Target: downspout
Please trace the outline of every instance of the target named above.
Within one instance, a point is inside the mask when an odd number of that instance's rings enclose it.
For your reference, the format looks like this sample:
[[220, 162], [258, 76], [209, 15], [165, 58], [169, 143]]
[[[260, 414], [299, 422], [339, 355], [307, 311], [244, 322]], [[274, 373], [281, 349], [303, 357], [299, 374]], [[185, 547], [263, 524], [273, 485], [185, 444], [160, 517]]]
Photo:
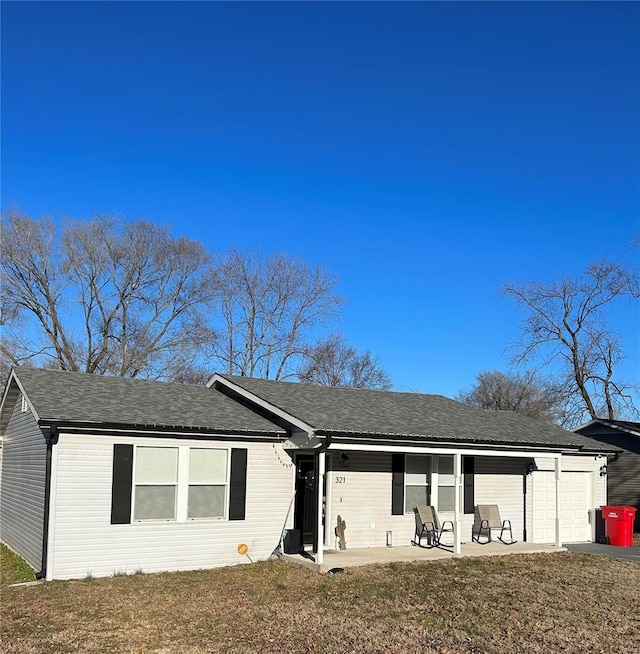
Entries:
[[42, 540], [42, 544], [41, 569], [35, 573], [35, 579], [40, 580], [46, 578], [46, 568], [48, 552], [49, 522], [49, 514], [51, 494], [52, 458], [52, 453], [53, 445], [57, 443], [58, 437], [57, 426], [53, 426], [48, 429], [46, 440], [47, 447], [46, 452], [45, 483], [44, 508]]

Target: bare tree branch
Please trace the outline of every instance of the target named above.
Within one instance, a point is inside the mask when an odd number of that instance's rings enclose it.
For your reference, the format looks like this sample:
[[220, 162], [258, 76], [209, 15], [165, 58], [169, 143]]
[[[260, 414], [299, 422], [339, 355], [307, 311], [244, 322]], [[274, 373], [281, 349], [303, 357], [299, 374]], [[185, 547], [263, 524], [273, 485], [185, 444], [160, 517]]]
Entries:
[[461, 391], [456, 397], [458, 401], [482, 409], [508, 411], [514, 411], [545, 422], [555, 422], [561, 415], [560, 407], [563, 399], [549, 380], [542, 380], [532, 371], [527, 371], [523, 374], [505, 373], [496, 370], [478, 373], [474, 386], [465, 391]]
[[[213, 296], [210, 256], [200, 244], [189, 239], [172, 237], [167, 229], [143, 220], [128, 223], [109, 216], [96, 216], [92, 221], [68, 221], [59, 229], [51, 219], [32, 219], [12, 208], [3, 218], [3, 238], [1, 246], [3, 291], [7, 298], [8, 333], [14, 363], [29, 361], [34, 364], [95, 373], [134, 377], [169, 378], [173, 369], [182, 369], [209, 345], [215, 335], [204, 319], [206, 308]], [[175, 363], [178, 356], [182, 357], [182, 366]]]
[[281, 254], [265, 260], [259, 253], [245, 254], [234, 249], [226, 257], [216, 271], [216, 307], [221, 318], [219, 330], [225, 335], [216, 344], [215, 357], [228, 373], [267, 378], [284, 379], [295, 373], [297, 363], [305, 353], [307, 341], [313, 336], [314, 330], [335, 318], [343, 300], [334, 293], [337, 279], [322, 268], [309, 268], [303, 261]]
[[583, 422], [586, 417], [597, 418], [602, 412], [611, 420], [625, 412], [636, 413], [628, 390], [634, 387], [616, 378], [615, 371], [623, 356], [618, 337], [604, 326], [604, 311], [611, 303], [624, 296], [637, 297], [638, 274], [611, 262], [601, 261], [590, 265], [579, 280], [564, 280], [547, 284], [536, 282], [505, 285], [502, 292], [514, 299], [528, 314], [522, 327], [520, 340], [513, 346], [513, 362], [519, 365], [539, 357], [548, 365], [559, 359], [561, 363], [560, 377], [556, 383], [557, 392], [564, 394], [564, 408], [560, 422], [567, 427]]
[[335, 335], [307, 350], [305, 361], [297, 373], [298, 379], [304, 383], [312, 383], [330, 386], [336, 386], [382, 390], [389, 390], [392, 386], [390, 377], [380, 366], [377, 359], [372, 356], [368, 350], [360, 354], [340, 337]]

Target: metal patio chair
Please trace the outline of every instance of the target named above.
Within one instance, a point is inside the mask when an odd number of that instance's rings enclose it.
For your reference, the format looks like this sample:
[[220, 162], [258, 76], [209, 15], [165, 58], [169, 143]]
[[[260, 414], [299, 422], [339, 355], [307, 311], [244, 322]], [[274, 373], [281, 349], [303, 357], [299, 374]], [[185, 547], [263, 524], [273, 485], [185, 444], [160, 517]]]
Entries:
[[[476, 505], [474, 512], [474, 523], [472, 529], [472, 540], [479, 544], [487, 544], [492, 541], [492, 536], [491, 531], [500, 529], [500, 534], [497, 539], [507, 545], [511, 545], [517, 542], [513, 537], [511, 522], [510, 520], [501, 520], [498, 505]], [[509, 542], [503, 538], [507, 531], [509, 535]], [[481, 542], [481, 538], [487, 539]]]
[[446, 521], [441, 524], [434, 506], [419, 506], [414, 509], [416, 526], [415, 535], [412, 545], [424, 547], [421, 542], [422, 538], [427, 538], [427, 547], [451, 547], [442, 543], [442, 533], [453, 533], [454, 529], [454, 525], [452, 521]]

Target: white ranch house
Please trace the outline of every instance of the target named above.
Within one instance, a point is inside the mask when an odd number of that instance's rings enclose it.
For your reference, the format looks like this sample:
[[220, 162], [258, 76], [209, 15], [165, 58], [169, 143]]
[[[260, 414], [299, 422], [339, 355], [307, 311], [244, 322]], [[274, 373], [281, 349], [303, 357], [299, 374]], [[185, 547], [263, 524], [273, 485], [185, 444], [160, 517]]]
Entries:
[[[295, 530], [320, 565], [325, 550], [337, 547], [334, 530], [338, 514], [345, 520], [348, 549], [410, 545], [414, 535], [414, 505], [430, 504], [455, 525], [453, 551], [460, 554], [462, 543], [470, 542], [475, 504], [498, 504], [503, 518], [511, 519], [516, 540], [554, 545], [595, 540], [595, 510], [607, 502], [604, 467], [616, 448], [513, 413], [477, 410], [441, 396], [315, 386], [215, 374], [204, 387], [18, 367], [13, 370], [2, 400], [0, 422], [3, 450], [0, 495], [0, 538], [47, 580], [125, 573], [201, 569], [267, 559], [281, 546], [284, 532]], [[248, 557], [238, 551], [241, 544], [248, 546]]]

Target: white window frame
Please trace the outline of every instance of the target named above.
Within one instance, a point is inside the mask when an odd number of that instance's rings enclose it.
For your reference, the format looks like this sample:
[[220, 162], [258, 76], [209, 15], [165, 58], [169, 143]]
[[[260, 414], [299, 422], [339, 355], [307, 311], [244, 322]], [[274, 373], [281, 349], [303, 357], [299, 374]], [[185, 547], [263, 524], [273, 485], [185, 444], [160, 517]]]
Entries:
[[[440, 499], [440, 488], [453, 488], [455, 494], [455, 478], [454, 474], [455, 466], [454, 455], [434, 455], [432, 463], [432, 490], [431, 497], [433, 505], [439, 513], [454, 513], [454, 508], [449, 510], [441, 509], [439, 505]], [[445, 473], [453, 475], [453, 481], [449, 484], [441, 484], [440, 465], [440, 459], [444, 457], [450, 457], [452, 460], [452, 473]]]
[[[218, 444], [214, 446], [202, 444], [178, 445], [141, 443], [134, 445], [132, 479], [132, 490], [130, 524], [146, 525], [154, 523], [163, 523], [172, 522], [177, 523], [210, 522], [229, 521], [231, 452], [232, 448]], [[177, 480], [173, 483], [161, 483], [137, 482], [136, 475], [138, 448], [151, 448], [174, 449], [178, 450], [177, 465]], [[135, 517], [136, 490], [137, 486], [175, 486], [175, 503], [174, 518], [161, 518], [139, 519]], [[190, 483], [189, 474], [189, 460], [192, 449], [210, 449], [224, 451], [226, 458], [226, 477], [224, 483], [198, 482]], [[190, 485], [213, 485], [225, 487], [224, 510], [224, 516], [188, 518], [188, 497]]]
[[[178, 501], [180, 477], [180, 450], [179, 446], [142, 444], [134, 447], [133, 469], [132, 482], [131, 522], [139, 523], [160, 522], [175, 522], [178, 518]], [[177, 463], [176, 478], [175, 482], [138, 482], [136, 476], [138, 457], [138, 451], [140, 448], [147, 449], [171, 449], [177, 451]], [[156, 487], [161, 486], [166, 487], [170, 486], [174, 487], [174, 518], [151, 518], [147, 519], [135, 517], [135, 513], [137, 488], [142, 486], [148, 487], [151, 486]]]
[[[229, 494], [231, 453], [229, 448], [217, 447], [195, 446], [188, 446], [187, 477], [187, 485], [186, 492], [187, 496], [186, 503], [186, 520], [190, 521], [223, 520], [227, 520], [229, 512]], [[189, 477], [189, 464], [193, 450], [203, 450], [201, 449], [221, 451], [225, 452], [225, 482], [192, 482]], [[224, 487], [223, 516], [214, 516], [188, 517], [188, 499], [191, 486], [209, 486]]]
[[[426, 454], [416, 454], [406, 453], [405, 456], [404, 492], [403, 503], [404, 501], [404, 515], [412, 514], [413, 510], [407, 511], [407, 487], [416, 487], [427, 488], [428, 501], [433, 504], [433, 490], [434, 486], [433, 481], [433, 459], [432, 455]], [[410, 483], [407, 482], [407, 472], [408, 466], [407, 464], [409, 457], [424, 459], [429, 461], [428, 468], [427, 480], [424, 484]]]

